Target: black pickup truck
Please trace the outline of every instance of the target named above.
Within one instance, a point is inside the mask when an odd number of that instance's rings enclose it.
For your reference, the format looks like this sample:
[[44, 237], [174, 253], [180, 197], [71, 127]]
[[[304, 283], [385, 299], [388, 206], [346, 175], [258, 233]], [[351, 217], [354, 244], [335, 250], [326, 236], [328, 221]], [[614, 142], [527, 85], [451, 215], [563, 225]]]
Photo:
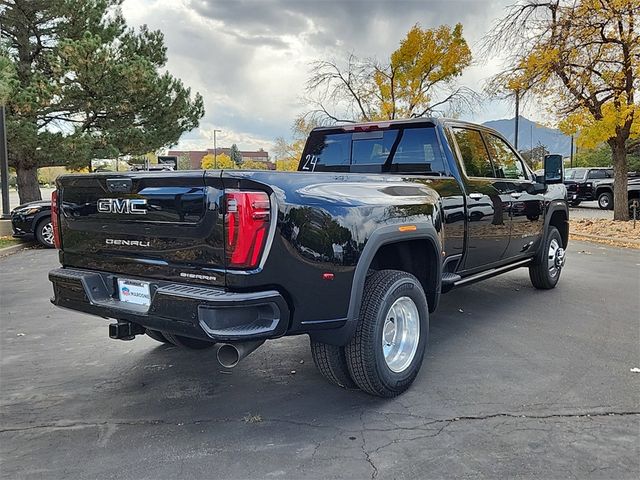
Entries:
[[212, 171], [111, 173], [61, 176], [53, 196], [53, 222], [61, 267], [50, 272], [54, 305], [116, 320], [108, 329], [112, 338], [129, 340], [140, 334], [187, 348], [204, 349], [218, 343], [217, 357], [223, 366], [232, 367], [266, 340], [288, 335], [309, 334], [313, 359], [322, 374], [333, 383], [388, 398], [407, 390], [419, 371], [427, 345], [430, 313], [435, 312], [442, 292], [521, 267], [526, 267], [535, 288], [555, 288], [564, 264], [568, 235], [568, 209], [560, 156], [547, 157], [544, 182], [540, 183], [512, 147], [497, 132], [474, 124], [438, 119], [414, 119], [321, 128], [311, 131], [297, 172], [247, 171]]
[[[567, 188], [567, 195], [571, 206], [577, 206], [583, 201], [592, 201], [598, 199], [601, 206], [601, 202], [595, 192], [594, 183], [608, 180], [613, 181], [613, 168], [593, 167], [591, 168], [570, 168], [565, 170], [564, 182]], [[600, 207], [606, 209], [606, 205]]]
[[[614, 206], [614, 178], [607, 178], [600, 180], [594, 180], [592, 184], [592, 196], [597, 199], [599, 208], [606, 210], [613, 210]], [[629, 214], [630, 218], [634, 218], [634, 214], [638, 220], [639, 203], [640, 197], [640, 175], [636, 172], [630, 172], [627, 185], [627, 198], [629, 209]]]

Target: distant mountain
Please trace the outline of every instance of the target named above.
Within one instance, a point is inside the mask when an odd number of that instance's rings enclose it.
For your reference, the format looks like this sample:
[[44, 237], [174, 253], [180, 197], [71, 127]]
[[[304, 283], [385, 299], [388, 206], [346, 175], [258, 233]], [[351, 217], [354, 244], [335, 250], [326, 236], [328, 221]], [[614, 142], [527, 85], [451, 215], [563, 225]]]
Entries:
[[[550, 153], [561, 154], [566, 157], [570, 156], [571, 142], [571, 138], [558, 130], [545, 127], [522, 116], [519, 116], [519, 134], [518, 149], [521, 151], [528, 150], [541, 144], [545, 146]], [[514, 144], [515, 122], [515, 118], [503, 119], [485, 122], [484, 125], [496, 130], [508, 139], [510, 143]]]

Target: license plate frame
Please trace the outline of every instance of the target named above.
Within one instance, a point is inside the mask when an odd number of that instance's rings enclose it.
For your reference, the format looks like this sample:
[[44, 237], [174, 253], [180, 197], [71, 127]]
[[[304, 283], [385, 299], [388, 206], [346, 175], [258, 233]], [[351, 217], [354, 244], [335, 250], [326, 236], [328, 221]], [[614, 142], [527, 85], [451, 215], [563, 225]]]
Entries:
[[148, 307], [149, 307], [151, 302], [150, 283], [142, 281], [123, 278], [118, 278], [117, 282], [118, 288], [118, 297], [121, 302]]

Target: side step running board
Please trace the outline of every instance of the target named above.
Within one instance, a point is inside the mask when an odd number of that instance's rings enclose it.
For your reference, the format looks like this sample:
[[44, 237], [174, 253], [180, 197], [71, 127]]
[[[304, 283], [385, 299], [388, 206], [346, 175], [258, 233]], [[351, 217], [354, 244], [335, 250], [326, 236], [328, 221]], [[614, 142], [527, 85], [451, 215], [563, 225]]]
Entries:
[[526, 266], [531, 263], [532, 259], [528, 258], [514, 263], [503, 266], [478, 273], [464, 278], [457, 274], [445, 272], [442, 277], [442, 285], [441, 289], [442, 293], [445, 293], [452, 289], [480, 281], [519, 268]]
[[441, 293], [445, 293], [454, 288], [455, 284], [463, 279], [461, 276], [454, 273], [446, 272], [442, 274], [441, 289]]

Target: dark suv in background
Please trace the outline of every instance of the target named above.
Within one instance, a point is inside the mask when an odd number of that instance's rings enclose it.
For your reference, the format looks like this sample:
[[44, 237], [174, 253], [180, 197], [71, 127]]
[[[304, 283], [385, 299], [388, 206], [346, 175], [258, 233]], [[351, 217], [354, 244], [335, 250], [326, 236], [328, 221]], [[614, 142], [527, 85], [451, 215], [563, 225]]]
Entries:
[[53, 227], [51, 221], [51, 200], [40, 200], [23, 204], [15, 208], [11, 213], [13, 236], [17, 238], [23, 238], [28, 240], [35, 239], [38, 243], [47, 248], [54, 248]]
[[606, 179], [613, 179], [613, 169], [608, 167], [593, 167], [589, 168], [570, 168], [565, 170], [565, 178], [564, 182], [567, 188], [568, 199], [571, 206], [577, 206], [583, 201], [589, 201], [598, 200], [593, 188], [594, 183]]

